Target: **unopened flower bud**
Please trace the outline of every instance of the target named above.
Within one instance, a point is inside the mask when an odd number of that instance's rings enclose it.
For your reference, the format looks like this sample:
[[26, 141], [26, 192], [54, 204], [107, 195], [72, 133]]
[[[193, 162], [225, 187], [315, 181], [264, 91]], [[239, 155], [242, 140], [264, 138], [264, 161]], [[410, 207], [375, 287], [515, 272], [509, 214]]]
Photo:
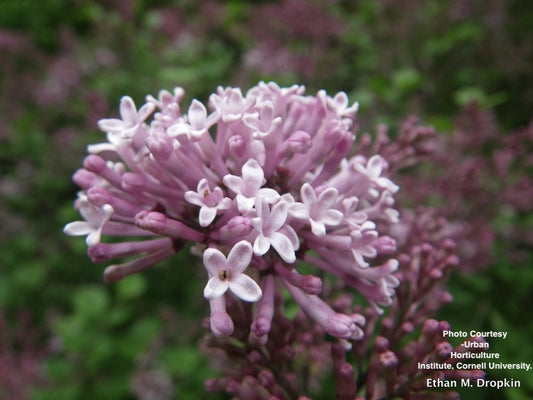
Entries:
[[228, 223], [220, 228], [219, 231], [212, 234], [213, 237], [219, 240], [225, 240], [238, 237], [247, 235], [253, 230], [253, 226], [250, 218], [238, 215], [229, 220]]
[[309, 150], [312, 144], [311, 140], [311, 136], [306, 131], [299, 130], [292, 134], [287, 141], [287, 145], [290, 150], [294, 153], [300, 153], [304, 154]]
[[244, 156], [246, 152], [246, 143], [244, 139], [239, 135], [233, 135], [235, 136], [231, 136], [228, 140], [228, 143], [230, 151], [235, 157], [240, 158], [244, 157]]

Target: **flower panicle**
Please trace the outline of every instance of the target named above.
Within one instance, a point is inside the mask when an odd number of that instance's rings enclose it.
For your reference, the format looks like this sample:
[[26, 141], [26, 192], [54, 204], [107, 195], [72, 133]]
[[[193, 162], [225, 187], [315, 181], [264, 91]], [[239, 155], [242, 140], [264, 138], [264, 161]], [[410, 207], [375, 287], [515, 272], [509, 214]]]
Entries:
[[[64, 231], [70, 235], [87, 235], [88, 255], [96, 262], [131, 257], [105, 269], [105, 280], [112, 282], [146, 269], [182, 250], [187, 242], [195, 243], [194, 249], [201, 251], [208, 280], [203, 294], [212, 308], [211, 329], [215, 335], [230, 335], [234, 327], [223, 300], [230, 293], [247, 302], [259, 302], [250, 340], [263, 341], [268, 335], [275, 305], [274, 296], [284, 286], [308, 317], [330, 334], [344, 341], [361, 339], [364, 317], [334, 312], [321, 297], [322, 273], [331, 274], [365, 296], [377, 308], [390, 305], [399, 280], [394, 276], [399, 262], [390, 258], [396, 247], [394, 239], [375, 227], [396, 224], [399, 214], [394, 208], [394, 196], [399, 188], [385, 175], [389, 164], [381, 155], [351, 154], [355, 140], [357, 103], [350, 105], [344, 92], [331, 97], [323, 90], [314, 96], [306, 95], [304, 86], [279, 87], [276, 83], [261, 82], [244, 93], [238, 88], [218, 88], [206, 105], [194, 99], [188, 107], [182, 106], [185, 90], [161, 91], [157, 98], [149, 95], [145, 104], [138, 108], [130, 97], [124, 96], [120, 103], [120, 117], [101, 120], [97, 126], [108, 135], [106, 142], [88, 147], [89, 154], [73, 178], [81, 189], [76, 206], [84, 220], [66, 224]], [[301, 275], [298, 270], [303, 263], [322, 271], [316, 275]], [[102, 243], [102, 236], [135, 237], [119, 243]]]

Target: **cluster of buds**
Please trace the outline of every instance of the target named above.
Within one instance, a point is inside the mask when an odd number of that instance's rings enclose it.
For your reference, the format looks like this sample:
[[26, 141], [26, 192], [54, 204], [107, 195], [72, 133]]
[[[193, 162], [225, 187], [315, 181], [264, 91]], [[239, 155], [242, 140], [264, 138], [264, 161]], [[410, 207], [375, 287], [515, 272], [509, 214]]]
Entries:
[[[416, 340], [410, 340], [399, 349], [394, 350], [394, 346], [389, 339], [384, 336], [379, 336], [375, 338], [365, 382], [365, 399], [399, 398], [447, 400], [459, 399], [458, 393], [452, 390], [448, 391], [435, 391], [435, 381], [458, 380], [462, 379], [472, 381], [484, 378], [485, 374], [481, 369], [463, 369], [459, 370], [450, 368], [444, 365], [454, 366], [459, 360], [452, 357], [453, 353], [460, 353], [465, 351], [464, 343], [455, 347], [447, 341], [443, 332], [450, 329], [450, 324], [445, 321], [439, 322], [433, 319], [427, 319], [423, 324], [420, 335]], [[353, 391], [343, 398], [348, 399], [356, 398], [355, 385], [352, 383]], [[466, 339], [469, 341], [484, 342], [483, 338], [478, 337]], [[337, 351], [337, 357], [343, 362], [345, 355]], [[483, 347], [474, 348], [474, 353], [485, 351]]]
[[[345, 349], [363, 336], [364, 317], [360, 313], [337, 313], [320, 295], [324, 276], [332, 276], [363, 295], [377, 312], [390, 304], [399, 281], [394, 275], [399, 263], [390, 256], [396, 249], [396, 241], [376, 228], [398, 223], [393, 196], [398, 188], [385, 174], [388, 164], [380, 155], [351, 154], [355, 137], [357, 103], [351, 106], [343, 92], [331, 97], [321, 90], [314, 96], [305, 96], [303, 86], [280, 88], [277, 84], [261, 82], [244, 95], [239, 88], [220, 88], [209, 97], [208, 108], [195, 99], [184, 113], [179, 104], [185, 94], [181, 88], [160, 92], [158, 99], [148, 95], [146, 104], [138, 109], [131, 98], [125, 96], [120, 103], [120, 119], [104, 119], [99, 122], [100, 129], [107, 133], [107, 142], [89, 146], [83, 167], [74, 174], [74, 182], [82, 188], [75, 205], [85, 220], [68, 223], [63, 230], [70, 235], [87, 235], [88, 254], [95, 263], [128, 256], [131, 258], [105, 268], [104, 277], [110, 283], [146, 269], [180, 251], [191, 241], [193, 253], [201, 255], [208, 279], [203, 294], [211, 306], [210, 328], [216, 336], [233, 334], [235, 324], [226, 307], [229, 292], [245, 302], [256, 302], [250, 327], [250, 341], [259, 345], [267, 342], [275, 311], [277, 294], [284, 288], [307, 316], [327, 333], [339, 339]], [[317, 275], [299, 274], [300, 265], [315, 267]], [[131, 239], [106, 243], [100, 240], [106, 235]]]

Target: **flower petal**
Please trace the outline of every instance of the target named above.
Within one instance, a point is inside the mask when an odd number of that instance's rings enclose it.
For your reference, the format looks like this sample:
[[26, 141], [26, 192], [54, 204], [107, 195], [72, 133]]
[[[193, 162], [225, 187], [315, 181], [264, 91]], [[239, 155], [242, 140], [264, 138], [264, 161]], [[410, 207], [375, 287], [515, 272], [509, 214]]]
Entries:
[[232, 275], [237, 275], [242, 273], [249, 265], [251, 261], [252, 255], [252, 247], [250, 243], [246, 240], [242, 240], [235, 244], [231, 250], [228, 256], [227, 262], [229, 269], [232, 273]]
[[343, 214], [340, 211], [332, 209], [327, 210], [323, 211], [320, 217], [320, 222], [326, 225], [333, 226], [337, 225], [341, 222], [343, 218]]
[[271, 211], [268, 225], [270, 231], [277, 231], [283, 226], [287, 219], [287, 214], [288, 204], [284, 202], [280, 202], [273, 206]]
[[255, 202], [255, 198], [248, 198], [241, 194], [237, 194], [236, 198], [238, 209], [241, 213], [243, 213], [249, 211], [253, 208]]
[[207, 111], [205, 107], [202, 103], [195, 99], [194, 99], [191, 104], [188, 111], [189, 122], [191, 126], [194, 130], [201, 130], [205, 128], [205, 124], [207, 116]]
[[266, 202], [271, 204], [276, 202], [280, 197], [279, 193], [275, 190], [270, 188], [261, 188], [257, 193], [257, 197], [261, 197]]
[[217, 209], [214, 207], [210, 207], [204, 206], [200, 208], [199, 216], [199, 220], [200, 226], [205, 227], [206, 227], [212, 223], [215, 218], [217, 213]]
[[75, 221], [70, 223], [69, 223], [63, 228], [63, 232], [68, 235], [73, 236], [77, 236], [86, 235], [92, 232], [95, 228], [91, 226], [88, 222], [84, 221]]
[[223, 177], [223, 182], [229, 189], [238, 194], [241, 193], [242, 185], [243, 181], [240, 177], [233, 175], [227, 175]]
[[301, 188], [300, 192], [302, 200], [305, 205], [310, 205], [316, 202], [317, 197], [315, 192], [313, 188], [309, 183], [305, 183]]
[[122, 96], [120, 104], [120, 113], [121, 117], [124, 122], [128, 123], [129, 126], [136, 124], [138, 117], [137, 113], [137, 109], [134, 102], [132, 98], [128, 96]]
[[253, 279], [246, 275], [240, 274], [234, 279], [229, 282], [229, 288], [236, 296], [245, 301], [249, 302], [253, 302], [257, 301], [262, 297], [262, 293], [261, 289], [257, 283]]
[[124, 123], [122, 120], [111, 118], [107, 119], [101, 119], [97, 124], [100, 130], [104, 132], [120, 132], [125, 128]]
[[242, 174], [244, 182], [243, 189], [243, 194], [247, 195], [247, 194], [255, 196], [255, 195], [263, 183], [264, 178], [264, 174], [263, 170], [259, 164], [255, 159], [250, 159], [243, 165], [242, 170]]
[[192, 204], [199, 206], [203, 206], [203, 197], [198, 194], [197, 192], [192, 191], [188, 191], [184, 193], [184, 197], [186, 201]]
[[211, 248], [207, 248], [203, 254], [203, 262], [205, 267], [210, 275], [217, 276], [219, 271], [223, 269], [227, 268], [227, 262], [226, 258], [222, 252], [217, 249]]
[[205, 192], [206, 191], [211, 192], [209, 185], [209, 184], [206, 178], [202, 178], [198, 183], [197, 188], [197, 192], [200, 194]]
[[326, 233], [325, 225], [323, 223], [310, 219], [311, 227], [313, 234], [317, 236], [324, 236]]
[[206, 286], [205, 286], [203, 294], [205, 298], [209, 300], [222, 296], [227, 290], [229, 286], [229, 282], [227, 280], [221, 281], [218, 276], [214, 276], [209, 279]]
[[279, 232], [286, 236], [289, 239], [294, 250], [298, 250], [300, 245], [300, 242], [297, 234], [293, 228], [290, 225], [286, 225], [280, 229]]
[[288, 213], [295, 218], [300, 219], [307, 220], [309, 217], [309, 211], [307, 207], [302, 203], [298, 202], [290, 204], [290, 205], [288, 209]]
[[99, 229], [95, 230], [94, 230], [87, 235], [86, 240], [86, 244], [90, 247], [94, 246], [100, 243], [101, 237], [101, 233], [102, 231], [100, 227]]
[[368, 176], [374, 178], [375, 178], [379, 177], [382, 171], [383, 165], [383, 161], [382, 157], [378, 155], [374, 155], [368, 160], [367, 165]]
[[296, 260], [294, 249], [291, 242], [288, 237], [278, 232], [274, 232], [270, 238], [270, 242], [272, 246], [277, 252], [284, 261], [288, 263], [294, 263]]
[[264, 236], [262, 235], [258, 235], [260, 236], [257, 236], [254, 242], [253, 248], [254, 254], [259, 255], [263, 255], [269, 250], [270, 246], [270, 240]]
[[336, 188], [330, 187], [322, 192], [319, 196], [318, 199], [319, 204], [320, 203], [321, 207], [325, 209], [330, 207], [334, 205], [337, 199], [338, 193]]
[[139, 109], [138, 113], [138, 117], [137, 117], [139, 121], [145, 121], [152, 113], [155, 109], [156, 105], [152, 103], [146, 103]]

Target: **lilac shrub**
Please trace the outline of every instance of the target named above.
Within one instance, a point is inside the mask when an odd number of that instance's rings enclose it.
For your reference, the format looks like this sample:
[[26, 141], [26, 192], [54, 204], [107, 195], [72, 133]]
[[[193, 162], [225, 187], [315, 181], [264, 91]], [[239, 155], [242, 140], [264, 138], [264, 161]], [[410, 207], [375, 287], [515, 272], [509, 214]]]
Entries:
[[[202, 258], [207, 283], [203, 292], [212, 312], [207, 324], [212, 332], [203, 346], [230, 364], [226, 377], [206, 382], [207, 390], [224, 390], [240, 398], [295, 398], [319, 389], [321, 377], [333, 368], [339, 398], [352, 398], [365, 387], [367, 398], [425, 392], [424, 377], [415, 367], [417, 362], [431, 359], [446, 360], [451, 345], [443, 340], [441, 333], [449, 324], [426, 319], [451, 298], [439, 284], [458, 263], [453, 240], [446, 238], [446, 224], [427, 211], [399, 213], [394, 201], [399, 188], [393, 181], [385, 155], [391, 157], [393, 168], [407, 165], [426, 152], [425, 141], [431, 130], [413, 127], [406, 130], [406, 141], [390, 145], [394, 152], [371, 152], [373, 144], [363, 135], [361, 143], [355, 142], [357, 103], [350, 105], [344, 92], [331, 97], [321, 90], [314, 96], [306, 95], [304, 86], [280, 87], [274, 83], [260, 83], [243, 94], [239, 88], [221, 88], [209, 97], [208, 107], [194, 99], [185, 113], [181, 108], [184, 90], [160, 91], [158, 98], [147, 96], [146, 103], [138, 109], [130, 97], [121, 98], [120, 119], [105, 119], [98, 122], [108, 141], [90, 146], [82, 167], [72, 178], [81, 189], [75, 204], [84, 220], [69, 223], [64, 227], [65, 234], [86, 236], [89, 257], [96, 263], [128, 257], [105, 268], [104, 279], [111, 283], [148, 268], [186, 248]], [[405, 336], [423, 326], [419, 339], [405, 344]], [[349, 353], [361, 370], [358, 380], [354, 380], [354, 367], [345, 360]], [[294, 318], [287, 317], [296, 304], [298, 308]], [[479, 376], [480, 371], [470, 371], [471, 376]]]
[[246, 31], [253, 41], [253, 45], [245, 53], [243, 59], [243, 73], [248, 74], [252, 71], [257, 71], [262, 74], [276, 74], [281, 76], [293, 73], [305, 79], [315, 79], [320, 76], [329, 75], [329, 71], [338, 67], [341, 62], [335, 46], [346, 29], [341, 19], [332, 12], [333, 2], [311, 2], [304, 0], [284, 0], [279, 2], [267, 2], [252, 8], [246, 21]]
[[50, 347], [41, 344], [34, 324], [28, 312], [20, 311], [15, 322], [9, 323], [3, 311], [0, 311], [0, 397], [4, 399], [21, 400], [30, 399], [32, 389], [45, 387], [50, 383], [47, 378], [43, 366], [43, 361], [50, 352]]

